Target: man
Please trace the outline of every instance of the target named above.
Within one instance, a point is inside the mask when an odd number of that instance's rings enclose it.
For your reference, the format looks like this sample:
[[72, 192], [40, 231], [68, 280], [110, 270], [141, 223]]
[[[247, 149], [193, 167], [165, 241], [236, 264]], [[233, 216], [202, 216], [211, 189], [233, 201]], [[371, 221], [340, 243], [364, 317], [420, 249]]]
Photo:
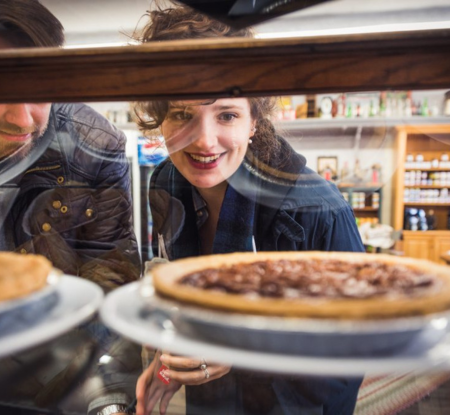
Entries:
[[[140, 259], [132, 226], [132, 207], [129, 170], [125, 154], [125, 135], [85, 104], [58, 104], [42, 103], [0, 104], [0, 250], [42, 254], [52, 261], [53, 265], [66, 273], [86, 278], [97, 283], [107, 291], [125, 283], [139, 279]], [[65, 404], [71, 409], [101, 411], [121, 413], [127, 404], [132, 400], [136, 378], [141, 369], [139, 346], [124, 341], [95, 320], [47, 344], [8, 359], [2, 359], [3, 374], [12, 373], [15, 380], [0, 392], [0, 402], [6, 403], [7, 409], [0, 408], [0, 413], [11, 413], [10, 402], [41, 407], [56, 407], [76, 384], [80, 387]], [[38, 0], [0, 0], [0, 50], [27, 47], [61, 47], [64, 42], [63, 26]], [[107, 355], [111, 362], [92, 365], [101, 355]]]
[[[0, 249], [28, 253], [39, 253], [51, 260], [54, 266], [69, 274], [81, 276], [97, 283], [107, 290], [137, 279], [140, 273], [140, 261], [132, 225], [132, 207], [128, 166], [124, 151], [126, 137], [87, 105], [79, 104], [27, 103], [23, 104], [0, 104], [0, 227]], [[62, 25], [47, 9], [34, 0], [0, 0], [0, 49], [39, 46], [61, 47], [65, 38]]]

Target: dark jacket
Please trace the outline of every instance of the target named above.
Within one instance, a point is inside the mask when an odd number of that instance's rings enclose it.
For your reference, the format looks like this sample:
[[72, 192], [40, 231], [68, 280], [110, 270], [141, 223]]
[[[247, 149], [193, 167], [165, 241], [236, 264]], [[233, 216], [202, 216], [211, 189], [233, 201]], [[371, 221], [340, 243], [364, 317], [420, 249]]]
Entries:
[[[257, 251], [285, 251], [302, 250], [341, 251], [365, 251], [357, 228], [353, 212], [334, 184], [327, 182], [316, 173], [307, 167], [305, 158], [297, 153], [280, 137], [284, 162], [278, 161], [283, 166], [275, 168], [258, 162], [252, 154], [248, 155], [238, 170], [229, 180], [229, 184], [241, 197], [241, 202], [249, 200], [254, 211], [253, 230]], [[168, 158], [157, 167], [151, 178], [150, 191], [150, 203], [153, 220], [153, 254], [158, 255], [158, 234], [162, 236], [170, 260], [200, 254], [196, 245], [198, 213], [195, 209], [192, 193], [192, 187], [173, 165]], [[239, 220], [243, 212], [236, 212], [236, 219]], [[274, 156], [274, 164], [278, 162]]]
[[[6, 246], [21, 253], [39, 253], [51, 260], [54, 266], [69, 274], [82, 276], [99, 284], [107, 290], [138, 278], [140, 274], [140, 260], [132, 224], [132, 207], [129, 169], [125, 153], [126, 137], [103, 117], [84, 104], [53, 104], [47, 130], [25, 157], [21, 157], [15, 165], [5, 165], [1, 172], [11, 176], [10, 180], [2, 185], [16, 192], [9, 214], [4, 223]], [[25, 171], [14, 172], [15, 167], [33, 159], [33, 164], [28, 166]]]
[[[219, 238], [226, 244], [212, 247], [214, 253], [231, 252], [226, 246], [238, 246], [245, 250], [252, 250], [248, 240], [254, 235], [257, 251], [320, 250], [325, 251], [364, 251], [363, 245], [356, 226], [353, 212], [336, 187], [322, 178], [306, 166], [306, 160], [294, 151], [284, 139], [278, 138], [280, 149], [278, 154], [274, 154], [270, 165], [259, 162], [257, 154], [250, 152], [236, 173], [231, 177], [219, 219], [232, 216], [241, 226], [231, 226], [222, 231], [228, 234]], [[273, 415], [302, 413], [309, 414], [347, 415], [353, 412], [361, 379], [311, 378], [296, 376], [271, 376], [232, 369], [230, 373], [222, 378], [200, 386], [186, 387], [187, 405], [187, 414], [269, 414]], [[150, 193], [150, 202], [154, 224], [153, 238], [155, 255], [158, 255], [158, 240], [163, 242], [163, 248], [170, 260], [198, 255], [200, 251], [197, 229], [200, 217], [204, 217], [206, 213], [197, 207], [191, 186], [177, 170], [169, 159], [156, 168], [151, 178]], [[233, 214], [222, 215], [225, 206], [234, 210]], [[226, 204], [229, 195], [236, 199], [230, 204]], [[254, 213], [250, 217], [246, 216], [248, 209]], [[247, 223], [252, 223], [252, 229], [245, 228]], [[263, 361], [260, 370], [264, 369]]]

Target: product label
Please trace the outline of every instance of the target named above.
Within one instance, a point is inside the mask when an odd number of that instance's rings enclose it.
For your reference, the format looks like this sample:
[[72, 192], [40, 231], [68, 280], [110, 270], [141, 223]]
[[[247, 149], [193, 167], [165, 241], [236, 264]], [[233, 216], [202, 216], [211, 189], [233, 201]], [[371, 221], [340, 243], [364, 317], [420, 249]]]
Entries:
[[168, 384], [170, 383], [170, 378], [165, 374], [168, 369], [168, 367], [162, 364], [158, 371], [158, 377], [163, 383]]

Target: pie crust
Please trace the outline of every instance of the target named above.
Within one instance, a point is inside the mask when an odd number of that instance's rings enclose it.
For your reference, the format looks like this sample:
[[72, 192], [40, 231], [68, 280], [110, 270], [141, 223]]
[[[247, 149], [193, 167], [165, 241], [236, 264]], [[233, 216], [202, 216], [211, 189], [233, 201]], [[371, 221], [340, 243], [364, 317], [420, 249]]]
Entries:
[[30, 254], [26, 255], [9, 252], [0, 252], [0, 301], [9, 300], [25, 296], [44, 287], [46, 284], [48, 275], [53, 265], [44, 257], [40, 255], [34, 255]]
[[[204, 256], [177, 260], [170, 263], [158, 266], [151, 270], [155, 289], [158, 294], [183, 302], [209, 308], [238, 313], [311, 318], [344, 319], [378, 319], [420, 315], [446, 311], [450, 309], [450, 267], [422, 260], [378, 254], [309, 251], [311, 252], [276, 252], [240, 253]], [[408, 269], [431, 276], [432, 286], [410, 295], [403, 293], [396, 295], [380, 295], [363, 298], [346, 297], [332, 298], [318, 296], [297, 298], [276, 298], [253, 295], [237, 294], [199, 288], [179, 283], [181, 279], [191, 273], [208, 269], [222, 269], [238, 264], [244, 264], [262, 261], [276, 261], [278, 260], [312, 260], [323, 261], [338, 260], [352, 265], [373, 263], [384, 264], [388, 266], [406, 267], [405, 271], [408, 275]]]

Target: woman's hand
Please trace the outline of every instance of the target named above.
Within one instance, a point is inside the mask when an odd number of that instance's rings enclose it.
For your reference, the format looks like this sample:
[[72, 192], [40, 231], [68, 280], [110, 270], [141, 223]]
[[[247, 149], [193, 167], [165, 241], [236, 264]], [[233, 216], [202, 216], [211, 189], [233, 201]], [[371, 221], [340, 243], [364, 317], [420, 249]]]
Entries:
[[142, 374], [139, 378], [136, 387], [136, 396], [137, 400], [136, 409], [136, 415], [149, 415], [159, 400], [161, 399], [160, 404], [160, 414], [165, 414], [169, 403], [174, 394], [180, 389], [181, 384], [175, 381], [170, 381], [168, 384], [162, 381], [158, 376], [158, 374], [161, 368], [161, 363], [159, 360], [160, 352], [158, 352], [149, 366]]
[[[180, 356], [175, 356], [168, 354], [162, 354], [160, 358], [161, 362], [166, 366], [171, 368], [166, 373], [169, 378], [184, 385], [200, 385], [222, 377], [229, 372], [231, 368], [228, 366], [224, 366], [212, 363], [206, 363], [203, 359], [182, 357]], [[200, 368], [204, 364], [206, 365], [206, 369]]]
[[[206, 363], [201, 359], [196, 359], [177, 356], [173, 356], [169, 354], [162, 355], [158, 352], [153, 361], [140, 377], [137, 383], [136, 390], [137, 403], [136, 408], [136, 415], [149, 415], [160, 398], [160, 414], [165, 414], [170, 401], [173, 396], [180, 388], [182, 384], [187, 385], [200, 385], [219, 378], [230, 372], [230, 367], [213, 364], [207, 364], [205, 370], [199, 367]], [[171, 368], [164, 371], [164, 377], [170, 380], [168, 385], [157, 376], [162, 364]]]

